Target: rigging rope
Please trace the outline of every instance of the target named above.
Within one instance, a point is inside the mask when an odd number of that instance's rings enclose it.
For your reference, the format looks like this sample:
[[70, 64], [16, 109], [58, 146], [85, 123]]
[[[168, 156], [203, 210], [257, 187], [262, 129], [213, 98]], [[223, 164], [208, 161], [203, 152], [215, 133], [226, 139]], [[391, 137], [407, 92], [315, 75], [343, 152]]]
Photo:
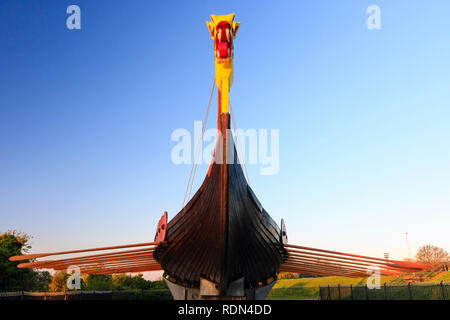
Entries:
[[[245, 162], [245, 158], [240, 142], [237, 131], [237, 128], [235, 118], [231, 104], [231, 102], [229, 103], [230, 111], [231, 115], [233, 124], [234, 131], [238, 145], [238, 157], [242, 159], [242, 163], [244, 168], [245, 174], [247, 181], [247, 182], [250, 186], [250, 181], [249, 179], [247, 170]], [[241, 156], [242, 154], [242, 158]]]
[[213, 84], [205, 117], [203, 122], [201, 135], [198, 142], [196, 155], [192, 166], [186, 190], [183, 201], [182, 208], [185, 206], [186, 200], [187, 199], [189, 199], [193, 184], [196, 170], [197, 166], [198, 158], [201, 148], [200, 147], [203, 140], [204, 133], [210, 109], [212, 99], [214, 91], [216, 79], [214, 77], [213, 82]]

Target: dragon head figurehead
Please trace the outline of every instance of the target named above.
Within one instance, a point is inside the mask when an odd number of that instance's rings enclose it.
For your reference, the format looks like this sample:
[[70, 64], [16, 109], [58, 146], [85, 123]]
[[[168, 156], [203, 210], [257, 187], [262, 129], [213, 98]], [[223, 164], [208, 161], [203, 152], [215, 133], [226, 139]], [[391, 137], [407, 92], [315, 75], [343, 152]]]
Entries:
[[221, 16], [215, 15], [211, 15], [212, 21], [206, 23], [207, 25], [214, 43], [215, 68], [216, 70], [216, 82], [220, 90], [229, 90], [233, 81], [233, 41], [236, 37], [236, 34], [240, 26], [240, 23], [234, 21], [235, 13]]
[[206, 23], [208, 27], [215, 45], [214, 48], [214, 54], [217, 62], [224, 63], [228, 62], [232, 60], [233, 52], [233, 41], [235, 38], [240, 25], [240, 23], [234, 21], [235, 14], [230, 14], [228, 15], [219, 16], [215, 15], [211, 15], [212, 21]]

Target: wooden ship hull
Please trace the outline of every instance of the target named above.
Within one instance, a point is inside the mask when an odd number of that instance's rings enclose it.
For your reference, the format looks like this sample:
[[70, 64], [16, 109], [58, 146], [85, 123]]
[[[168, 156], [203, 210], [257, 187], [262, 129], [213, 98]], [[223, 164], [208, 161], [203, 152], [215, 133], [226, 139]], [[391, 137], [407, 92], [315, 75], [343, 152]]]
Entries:
[[188, 204], [168, 223], [165, 238], [165, 243], [158, 246], [154, 253], [155, 259], [163, 266], [165, 278], [172, 283], [188, 288], [200, 288], [202, 281], [207, 281], [217, 294], [224, 296], [231, 296], [230, 283], [234, 288], [239, 282], [240, 292], [251, 290], [269, 285], [277, 279], [277, 273], [284, 260], [285, 252], [281, 239], [281, 230], [260, 204], [247, 182], [238, 159], [230, 129], [230, 114], [220, 114], [219, 119], [219, 130], [223, 138], [219, 140], [213, 161], [204, 182]]

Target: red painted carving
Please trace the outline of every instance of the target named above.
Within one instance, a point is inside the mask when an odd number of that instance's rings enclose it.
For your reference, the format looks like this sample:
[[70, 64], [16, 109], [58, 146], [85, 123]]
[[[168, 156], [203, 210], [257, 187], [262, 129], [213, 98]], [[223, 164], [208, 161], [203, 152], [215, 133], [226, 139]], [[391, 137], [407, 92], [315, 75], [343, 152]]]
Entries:
[[166, 233], [167, 227], [167, 219], [168, 215], [167, 212], [164, 212], [164, 213], [160, 220], [159, 220], [154, 242], [160, 242], [164, 241]]

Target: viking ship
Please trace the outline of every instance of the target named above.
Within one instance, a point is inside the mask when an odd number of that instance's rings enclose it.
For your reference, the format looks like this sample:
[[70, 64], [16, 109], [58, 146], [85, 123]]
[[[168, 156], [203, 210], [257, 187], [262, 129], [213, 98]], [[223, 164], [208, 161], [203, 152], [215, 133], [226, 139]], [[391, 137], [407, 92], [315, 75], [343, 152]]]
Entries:
[[[288, 244], [285, 225], [282, 219], [280, 228], [266, 211], [250, 187], [243, 170], [230, 128], [230, 111], [229, 92], [233, 82], [234, 41], [241, 24], [234, 21], [235, 14], [222, 16], [212, 15], [212, 21], [206, 23], [214, 44], [215, 80], [218, 90], [217, 142], [212, 161], [202, 185], [185, 206], [169, 221], [166, 211], [158, 224], [154, 242], [51, 253], [34, 254], [11, 257], [11, 261], [39, 259], [51, 256], [71, 255], [67, 258], [34, 261], [18, 264], [18, 268], [48, 268], [61, 271], [75, 265], [83, 274], [105, 274], [164, 270], [163, 277], [175, 299], [264, 299], [275, 283], [280, 272], [291, 272], [315, 275], [335, 275], [351, 277], [368, 276], [367, 269], [374, 268], [382, 275], [396, 275], [424, 270], [429, 266], [416, 263], [376, 258]], [[78, 255], [96, 251], [107, 251], [100, 254]]]

